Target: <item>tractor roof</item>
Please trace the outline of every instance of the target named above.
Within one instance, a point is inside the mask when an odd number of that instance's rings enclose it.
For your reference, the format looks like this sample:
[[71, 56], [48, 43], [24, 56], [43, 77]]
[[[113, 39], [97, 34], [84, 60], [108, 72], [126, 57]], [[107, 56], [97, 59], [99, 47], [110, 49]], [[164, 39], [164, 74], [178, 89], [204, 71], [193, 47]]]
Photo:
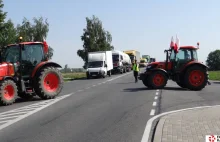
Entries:
[[198, 48], [194, 46], [180, 46], [179, 50], [180, 49], [192, 49], [197, 50]]
[[[24, 45], [35, 44], [43, 44], [43, 42], [22, 42], [19, 44], [26, 44]], [[9, 44], [8, 46], [19, 45], [17, 44]]]

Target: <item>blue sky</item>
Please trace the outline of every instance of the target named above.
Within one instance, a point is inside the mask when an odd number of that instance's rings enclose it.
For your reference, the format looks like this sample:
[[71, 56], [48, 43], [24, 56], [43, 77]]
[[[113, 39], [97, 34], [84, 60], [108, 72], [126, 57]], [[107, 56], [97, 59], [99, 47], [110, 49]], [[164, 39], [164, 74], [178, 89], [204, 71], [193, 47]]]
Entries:
[[104, 28], [112, 34], [113, 39], [112, 43], [117, 50], [127, 50], [134, 49], [140, 51], [142, 55], [146, 54], [156, 58], [157, 61], [163, 61], [165, 58], [164, 49], [170, 48], [169, 47], [171, 36], [178, 35], [181, 45], [196, 45], [197, 42], [200, 42], [200, 48], [198, 52], [199, 59], [203, 62], [206, 60], [209, 52], [220, 48], [218, 43], [220, 36], [220, 8], [219, 10], [220, 0], [214, 0], [141, 0], [76, 0], [18, 0], [3, 0], [5, 5], [4, 10], [8, 12], [8, 18], [12, 19], [17, 24], [22, 22], [23, 17], [30, 19], [41, 16], [48, 19], [50, 25], [50, 29], [47, 40], [49, 45], [55, 49], [53, 60], [59, 63], [63, 66], [67, 63], [69, 67], [82, 67], [83, 61], [76, 53], [78, 49], [82, 49], [83, 44], [80, 37], [83, 33], [83, 29], [86, 25], [85, 18], [95, 15], [102, 21]]

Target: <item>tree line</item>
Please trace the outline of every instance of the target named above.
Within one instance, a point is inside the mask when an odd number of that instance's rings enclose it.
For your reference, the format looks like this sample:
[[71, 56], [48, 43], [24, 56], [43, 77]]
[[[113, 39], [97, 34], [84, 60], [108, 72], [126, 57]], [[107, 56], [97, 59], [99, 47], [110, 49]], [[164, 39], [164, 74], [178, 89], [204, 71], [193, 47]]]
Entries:
[[[1, 49], [9, 44], [19, 43], [19, 37], [21, 36], [23, 37], [23, 41], [42, 41], [47, 38], [47, 37], [49, 30], [49, 24], [48, 20], [43, 18], [44, 17], [37, 17], [39, 18], [34, 17], [32, 20], [32, 22], [28, 19], [24, 17], [21, 24], [15, 25], [11, 19], [9, 18], [10, 19], [6, 21], [7, 15], [8, 12], [5, 12], [3, 11], [4, 5], [2, 0], [0, 0], [0, 49]], [[49, 58], [51, 59], [53, 55], [53, 49], [50, 45], [49, 47]]]
[[87, 17], [86, 18], [86, 26], [83, 30], [83, 36], [82, 34], [81, 39], [83, 42], [83, 49], [79, 49], [77, 52], [77, 55], [83, 59], [84, 63], [84, 64], [83, 68], [85, 69], [87, 65], [88, 61], [88, 52], [102, 51], [106, 51], [114, 49], [114, 47], [115, 46], [111, 45], [112, 40], [112, 36], [109, 31], [108, 31], [104, 29], [101, 21], [97, 17], [93, 15], [91, 18]]

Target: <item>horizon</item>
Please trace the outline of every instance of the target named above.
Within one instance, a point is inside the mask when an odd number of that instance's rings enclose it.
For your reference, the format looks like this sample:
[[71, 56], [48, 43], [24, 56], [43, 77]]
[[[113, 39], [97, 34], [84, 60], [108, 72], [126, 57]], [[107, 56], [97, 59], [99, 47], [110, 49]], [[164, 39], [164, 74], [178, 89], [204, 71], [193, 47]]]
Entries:
[[113, 50], [118, 50], [122, 51], [129, 50], [135, 50], [139, 51], [141, 55], [149, 55], [159, 61], [164, 61], [166, 56], [163, 52], [164, 50], [169, 48], [172, 35], [175, 41], [175, 37], [177, 34], [180, 41], [180, 46], [196, 46], [197, 42], [201, 43], [198, 52], [198, 56], [200, 61], [205, 63], [206, 58], [210, 52], [219, 49], [218, 44], [218, 38], [220, 35], [220, 22], [218, 14], [220, 11], [218, 8], [220, 1], [216, 0], [208, 2], [204, 0], [198, 0], [192, 1], [188, 0], [182, 1], [165, 1], [159, 0], [154, 2], [141, 0], [135, 1], [120, 1], [113, 0], [107, 3], [101, 0], [89, 1], [73, 1], [69, 0], [61, 1], [56, 0], [52, 2], [40, 0], [36, 2], [36, 1], [21, 0], [16, 2], [13, 0], [6, 0], [8, 1], [3, 1], [4, 5], [3, 11], [8, 12], [7, 19], [11, 19], [16, 25], [22, 22], [24, 16], [31, 21], [33, 17], [40, 17], [47, 18], [50, 25], [49, 28], [49, 33], [46, 40], [50, 46], [54, 49], [54, 54], [52, 60], [60, 64], [64, 67], [66, 63], [71, 68], [82, 68], [83, 64], [83, 60], [76, 53], [78, 49], [82, 49], [83, 43], [79, 37], [83, 34], [83, 30], [86, 26], [86, 22], [85, 18], [94, 15], [98, 17], [102, 22], [104, 29], [110, 32], [112, 36], [112, 45], [116, 48]]

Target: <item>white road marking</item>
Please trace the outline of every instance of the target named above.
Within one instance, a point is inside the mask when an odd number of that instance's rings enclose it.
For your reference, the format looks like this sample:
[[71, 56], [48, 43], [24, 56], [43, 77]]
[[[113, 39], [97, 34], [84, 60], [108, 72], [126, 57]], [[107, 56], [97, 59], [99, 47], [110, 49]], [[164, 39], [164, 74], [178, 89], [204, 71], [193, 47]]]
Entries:
[[148, 120], [144, 131], [144, 134], [143, 134], [141, 142], [148, 142], [149, 140], [151, 129], [153, 121], [160, 117], [165, 116], [163, 115], [167, 115], [169, 114], [183, 111], [190, 110], [200, 109], [212, 107], [216, 107], [220, 106], [220, 105], [216, 105], [212, 106], [205, 106], [190, 108], [183, 109], [171, 111], [162, 113], [153, 117]]
[[158, 98], [156, 95], [154, 99], [157, 100]]
[[159, 91], [159, 89], [155, 90], [158, 91]]
[[160, 93], [156, 92], [156, 96], [157, 95]]
[[96, 85], [93, 85], [94, 88]]
[[[43, 102], [37, 103], [34, 105], [38, 104], [42, 104], [43, 105], [39, 107], [34, 109], [35, 110], [31, 110], [24, 112], [17, 112], [17, 110], [27, 108], [31, 106], [33, 106], [33, 104], [28, 106], [23, 107], [9, 111], [1, 113], [0, 114], [0, 123], [4, 123], [1, 125], [0, 126], [0, 130], [1, 130], [21, 120], [41, 110], [59, 101], [60, 101], [65, 98], [71, 96], [69, 95], [73, 95], [71, 94], [73, 93], [65, 95], [64, 96], [58, 97], [54, 99], [49, 100], [51, 101], [45, 101], [49, 103], [45, 104], [41, 103]], [[16, 116], [9, 116], [12, 115], [16, 115], [14, 114], [19, 114]], [[5, 119], [7, 118], [8, 120], [7, 121], [3, 120], [5, 118]], [[13, 117], [15, 119], [12, 119]], [[11, 119], [9, 119], [10, 117]]]
[[[72, 93], [58, 97], [57, 98], [44, 101], [43, 101], [19, 108], [5, 112], [0, 113], [0, 130], [1, 130], [23, 119], [51, 105], [62, 100], [63, 99], [72, 95], [76, 93], [74, 92], [72, 92]], [[129, 74], [131, 73], [127, 73], [127, 74], [122, 75], [115, 78], [113, 78], [107, 81], [112, 81], [119, 78]], [[79, 90], [76, 92], [80, 92], [84, 90]], [[87, 89], [91, 88], [89, 87], [85, 88]], [[7, 121], [5, 120], [6, 118], [7, 120]], [[107, 82], [102, 82], [105, 83]], [[103, 83], [98, 83], [101, 84]], [[92, 85], [95, 86], [97, 85]]]
[[155, 109], [152, 109], [150, 113], [151, 117], [153, 115], [155, 115]]
[[98, 85], [101, 85], [103, 83], [98, 83]]
[[153, 106], [156, 106], [157, 104], [157, 102], [153, 102]]

